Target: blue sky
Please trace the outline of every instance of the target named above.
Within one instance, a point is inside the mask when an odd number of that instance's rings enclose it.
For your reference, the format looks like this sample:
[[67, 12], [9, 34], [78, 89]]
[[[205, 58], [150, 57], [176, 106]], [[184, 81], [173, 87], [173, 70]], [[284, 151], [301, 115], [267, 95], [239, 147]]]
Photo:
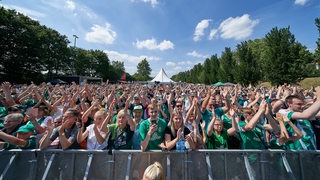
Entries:
[[169, 77], [179, 72], [188, 70], [198, 63], [203, 63], [205, 59], [215, 54], [219, 56], [226, 47], [230, 47], [233, 51], [240, 42], [264, 37], [273, 27], [284, 28], [289, 26], [297, 41], [306, 46], [313, 53], [319, 34], [313, 20], [320, 15], [320, 0], [88, 0], [1, 0], [0, 5], [10, 9], [14, 9], [36, 20], [41, 24], [56, 30], [61, 34], [67, 36], [70, 41], [70, 46], [74, 45], [73, 35], [78, 35], [76, 46], [85, 49], [97, 49], [105, 51], [111, 61], [123, 61], [127, 72], [134, 75], [138, 63], [146, 57], [152, 70], [151, 76], [154, 77], [163, 67]]

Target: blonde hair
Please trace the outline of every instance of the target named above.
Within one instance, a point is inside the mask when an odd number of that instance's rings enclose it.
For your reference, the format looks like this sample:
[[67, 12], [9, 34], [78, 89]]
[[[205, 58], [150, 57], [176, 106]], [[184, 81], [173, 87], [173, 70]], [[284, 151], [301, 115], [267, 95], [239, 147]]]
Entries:
[[253, 115], [255, 112], [252, 108], [246, 107], [244, 108], [243, 108], [240, 110], [242, 114], [243, 113], [247, 113], [251, 115]]
[[181, 113], [178, 109], [174, 108], [174, 109], [171, 116], [170, 121], [170, 125], [171, 133], [174, 135], [172, 136], [176, 136], [175, 126], [174, 122], [173, 118], [174, 120], [174, 117], [179, 116], [182, 118], [182, 123], [181, 127], [183, 132], [184, 130], [184, 121], [183, 117], [182, 112]]
[[123, 109], [119, 111], [117, 115], [116, 122], [116, 124], [120, 124], [118, 123], [119, 121], [120, 116], [122, 116], [126, 117], [126, 113]]
[[165, 180], [165, 176], [163, 170], [163, 168], [159, 162], [154, 162], [154, 163], [150, 165], [145, 169], [143, 177], [144, 180]]
[[155, 104], [152, 103], [148, 105], [148, 110], [156, 110], [157, 111], [158, 110], [158, 106]]
[[107, 114], [104, 108], [103, 108], [99, 109], [99, 110], [95, 112], [94, 117], [95, 120], [96, 116], [101, 115], [102, 115], [104, 119], [107, 115]]

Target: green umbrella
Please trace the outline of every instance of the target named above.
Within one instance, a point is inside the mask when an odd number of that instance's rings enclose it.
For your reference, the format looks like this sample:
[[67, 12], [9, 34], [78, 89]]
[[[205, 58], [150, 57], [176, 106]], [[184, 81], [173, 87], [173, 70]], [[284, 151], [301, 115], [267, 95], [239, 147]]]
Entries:
[[225, 84], [221, 82], [216, 82], [218, 83], [213, 84], [213, 86], [223, 86]]

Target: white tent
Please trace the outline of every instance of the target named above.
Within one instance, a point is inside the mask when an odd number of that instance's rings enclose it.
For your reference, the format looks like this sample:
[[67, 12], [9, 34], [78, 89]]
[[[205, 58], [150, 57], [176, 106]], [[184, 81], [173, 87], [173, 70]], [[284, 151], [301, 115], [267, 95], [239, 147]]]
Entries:
[[161, 68], [160, 72], [157, 74], [153, 80], [150, 81], [153, 82], [157, 82], [164, 83], [175, 82], [169, 78], [165, 72], [163, 68]]

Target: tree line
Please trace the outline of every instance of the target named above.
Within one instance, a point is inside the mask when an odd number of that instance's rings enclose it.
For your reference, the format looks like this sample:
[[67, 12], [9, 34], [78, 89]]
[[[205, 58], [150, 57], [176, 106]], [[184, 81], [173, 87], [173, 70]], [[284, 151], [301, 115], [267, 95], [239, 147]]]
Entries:
[[[9, 81], [15, 83], [27, 83], [31, 81], [37, 83], [50, 81], [53, 77], [58, 76], [79, 75], [93, 77], [101, 77], [103, 80], [116, 81], [125, 73], [128, 81], [138, 80], [141, 81], [147, 81], [151, 79], [150, 75], [152, 70], [147, 59], [143, 59], [137, 66], [137, 72], [132, 76], [125, 72], [124, 63], [120, 61], [110, 61], [107, 54], [100, 50], [86, 50], [73, 46], [69, 46], [70, 42], [65, 35], [62, 35], [54, 29], [49, 28], [30, 18], [13, 10], [5, 9], [1, 6], [0, 13], [0, 81]], [[294, 36], [290, 31], [290, 27], [286, 28], [280, 28], [274, 27], [264, 38], [240, 42], [234, 52], [227, 46], [219, 58], [216, 54], [206, 59], [203, 64], [197, 64], [191, 69], [187, 71], [178, 73], [171, 78], [175, 81], [182, 81], [192, 83], [197, 83], [212, 84], [219, 81], [246, 84], [255, 84], [261, 81], [269, 81], [273, 84], [295, 83], [306, 77], [316, 76], [320, 75], [319, 71], [315, 67], [315, 63], [320, 63], [320, 38], [316, 41], [317, 49], [312, 53], [304, 46], [300, 43], [296, 41]], [[320, 19], [316, 18], [315, 23], [320, 34]]]
[[[296, 41], [294, 36], [290, 31], [290, 27], [284, 28], [275, 27], [263, 37], [265, 38], [246, 41], [242, 42], [236, 46], [236, 50], [232, 51], [228, 46], [221, 54], [221, 58], [215, 54], [205, 60], [203, 64], [197, 64], [191, 69], [173, 76], [172, 79], [176, 81], [184, 81], [192, 83], [197, 83], [212, 84], [220, 81], [238, 83], [245, 85], [252, 84], [256, 84], [262, 81], [268, 81], [275, 85], [287, 83], [292, 83], [294, 84], [307, 77], [316, 77], [320, 76], [320, 70], [316, 69], [316, 64], [320, 64], [320, 38], [316, 40], [317, 47], [313, 53], [300, 43]], [[316, 17], [315, 22], [320, 36], [320, 19]]]
[[[9, 81], [15, 83], [28, 83], [32, 81], [38, 83], [45, 81], [47, 82], [56, 76], [67, 75], [76, 75], [94, 77], [102, 77], [105, 82], [108, 78], [111, 81], [119, 80], [125, 72], [124, 63], [119, 61], [110, 62], [107, 54], [100, 50], [87, 50], [75, 47], [76, 46], [68, 46], [70, 42], [65, 35], [62, 35], [55, 30], [39, 24], [39, 22], [31, 19], [23, 14], [18, 13], [14, 10], [8, 10], [1, 7], [0, 12], [0, 81]], [[127, 74], [127, 80], [133, 80], [133, 77]]]

